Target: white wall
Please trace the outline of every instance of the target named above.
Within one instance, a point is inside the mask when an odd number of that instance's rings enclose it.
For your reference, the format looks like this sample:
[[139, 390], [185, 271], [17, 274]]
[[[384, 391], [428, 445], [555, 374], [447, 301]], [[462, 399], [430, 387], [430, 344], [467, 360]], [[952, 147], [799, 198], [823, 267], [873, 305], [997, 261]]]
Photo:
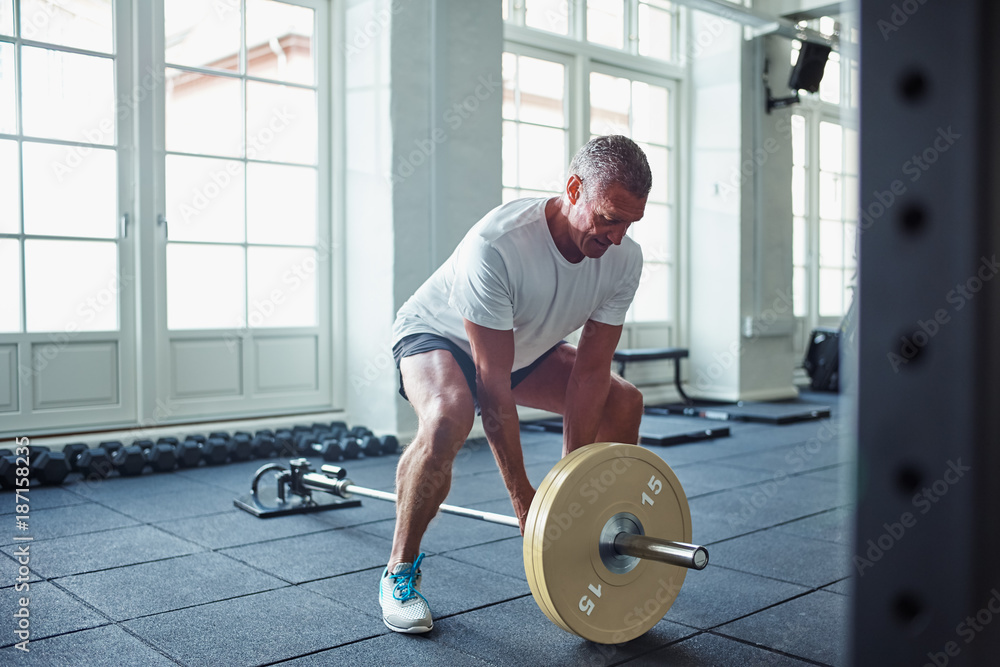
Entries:
[[[792, 335], [791, 301], [792, 273], [791, 150], [788, 110], [766, 114], [762, 77], [764, 58], [770, 58], [772, 82], [788, 81], [789, 42], [778, 37], [746, 41], [741, 26], [707, 14], [691, 11], [690, 105], [691, 133], [690, 186], [689, 307], [691, 363], [688, 378], [693, 396], [722, 400], [768, 400], [794, 397]], [[779, 96], [788, 92], [778, 83], [774, 91]]]
[[396, 432], [395, 376], [390, 350], [391, 327], [394, 316], [395, 235], [391, 186], [386, 176], [390, 170], [393, 135], [389, 112], [391, 96], [390, 55], [394, 5], [387, 0], [351, 0], [347, 6], [344, 28], [342, 56], [345, 70], [344, 135], [335, 141], [334, 153], [342, 153], [345, 182], [343, 208], [343, 237], [337, 240], [344, 245], [344, 289], [333, 292], [347, 297], [344, 306], [346, 321], [338, 328], [345, 333], [347, 379], [345, 408], [352, 423], [363, 424], [377, 432]]
[[398, 378], [391, 356], [391, 326], [397, 309], [448, 256], [471, 226], [501, 201], [501, 60], [503, 31], [499, 4], [491, 0], [416, 1], [357, 0], [349, 11], [346, 39], [350, 47], [352, 35], [388, 15], [391, 25], [381, 29], [357, 58], [358, 68], [349, 59], [346, 122], [347, 166], [346, 220], [348, 368], [347, 409], [352, 421], [408, 437], [416, 427], [414, 412], [396, 393]]

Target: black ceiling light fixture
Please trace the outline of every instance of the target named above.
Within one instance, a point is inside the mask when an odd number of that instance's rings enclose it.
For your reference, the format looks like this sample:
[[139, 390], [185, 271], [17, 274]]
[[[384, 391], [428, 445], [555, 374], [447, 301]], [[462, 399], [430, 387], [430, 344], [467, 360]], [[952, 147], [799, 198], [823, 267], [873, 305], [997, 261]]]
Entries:
[[794, 91], [793, 95], [781, 98], [772, 98], [770, 86], [767, 81], [768, 74], [766, 63], [764, 74], [765, 85], [767, 92], [767, 112], [769, 113], [774, 109], [784, 108], [800, 102], [799, 91], [804, 90], [811, 93], [817, 93], [825, 71], [825, 67], [832, 49], [830, 45], [804, 41], [801, 48], [796, 62], [791, 71], [788, 85], [790, 89]]

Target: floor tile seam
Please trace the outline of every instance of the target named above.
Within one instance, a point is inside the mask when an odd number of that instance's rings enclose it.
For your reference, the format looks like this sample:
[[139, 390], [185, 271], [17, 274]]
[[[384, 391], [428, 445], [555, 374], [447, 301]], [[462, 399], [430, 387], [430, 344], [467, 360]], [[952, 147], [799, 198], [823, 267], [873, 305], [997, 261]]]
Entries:
[[[96, 530], [86, 532], [69, 534], [46, 538], [34, 538], [30, 544], [43, 544], [66, 539], [92, 535], [100, 535], [117, 531], [129, 530], [144, 527], [148, 527], [163, 532], [168, 535], [182, 540], [203, 549], [204, 547], [181, 537], [164, 530], [155, 524], [139, 522], [133, 525], [115, 527]], [[11, 546], [15, 546], [19, 543], [13, 543], [9, 544], [0, 544], [0, 549]]]
[[[853, 461], [839, 461], [832, 463], [823, 465], [818, 467], [792, 472], [785, 471], [785, 476], [789, 478], [816, 473], [825, 472], [836, 466], [851, 465]], [[769, 473], [775, 474], [782, 469], [773, 467], [755, 467], [751, 465], [744, 465], [732, 462], [720, 463], [728, 467], [747, 471]], [[833, 483], [840, 484], [845, 482], [838, 480], [822, 480]]]
[[[706, 463], [715, 463], [730, 458], [746, 456], [749, 454], [753, 454], [771, 452], [803, 443], [797, 442], [789, 443], [771, 446], [749, 452], [745, 452], [723, 454], [718, 457], [678, 464], [677, 466], [671, 466], [679, 469], [688, 466]], [[716, 439], [719, 444], [724, 444], [737, 443], [736, 436], [730, 436], [730, 440], [720, 439]], [[694, 443], [683, 443], [686, 444], [710, 444], [715, 443], [715, 439], [710, 443], [706, 443], [706, 441], [701, 441]], [[672, 446], [665, 446], [661, 448], [665, 451], [669, 451]]]
[[[157, 612], [142, 614], [124, 619], [112, 621], [117, 624], [122, 624], [156, 617], [183, 611], [189, 611], [193, 609], [253, 596], [282, 590], [295, 587], [295, 585], [285, 581], [285, 585], [277, 586], [255, 591], [197, 603]], [[279, 577], [279, 581], [283, 581]]]
[[[724, 626], [750, 617], [763, 612], [804, 597], [816, 592], [820, 588], [808, 587], [804, 587], [808, 589], [794, 594], [755, 610], [742, 615], [702, 629], [707, 632], [713, 632]], [[790, 582], [780, 582], [784, 584]]]
[[257, 541], [238, 544], [214, 547], [202, 544], [166, 529], [162, 524], [146, 524], [152, 527], [162, 531], [170, 536], [195, 545], [204, 550], [217, 551], [225, 549], [232, 549], [269, 543], [287, 539], [302, 537], [340, 530], [343, 530], [349, 527], [326, 527], [322, 529], [314, 530], [261, 540]]
[[849, 544], [830, 539], [797, 533], [785, 527], [787, 524], [784, 525], [773, 527], [783, 534], [823, 542], [829, 544], [834, 544], [850, 548]]
[[778, 583], [789, 584], [806, 589], [795, 594], [756, 610], [733, 619], [705, 628], [706, 631], [710, 631], [715, 630], [725, 625], [748, 617], [775, 607], [812, 594], [821, 591], [831, 594], [836, 594], [830, 591], [825, 591], [823, 588], [837, 582], [829, 582], [821, 585], [815, 586], [781, 580], [755, 573], [747, 572], [740, 570], [732, 570], [744, 574], [748, 574], [767, 579]]
[[[135, 476], [120, 476], [105, 478], [98, 480], [90, 480], [98, 487], [108, 483], [114, 484], [117, 480], [137, 480], [145, 478], [167, 479], [167, 475], [177, 475], [178, 477], [187, 481], [196, 483], [209, 488], [222, 488], [217, 485], [194, 478], [183, 474], [187, 469], [180, 468], [172, 471], [160, 473], [151, 473]], [[88, 480], [81, 478], [68, 484], [57, 487], [72, 493], [78, 497], [87, 500], [92, 500], [90, 497], [74, 489], [78, 484], [86, 484]], [[165, 491], [165, 495], [171, 492]]]
[[[304, 580], [299, 582], [290, 582], [292, 586], [303, 586], [337, 578], [352, 575], [370, 572], [381, 572], [385, 570], [386, 565], [375, 566], [341, 572], [333, 575]], [[328, 597], [315, 591], [311, 591], [322, 597]], [[331, 600], [336, 598], [327, 598]]]
[[789, 584], [812, 589], [812, 591], [818, 590], [826, 586], [836, 583], [839, 579], [828, 581], [819, 585], [815, 585], [798, 581], [794, 581], [786, 579], [781, 579], [777, 577], [757, 572], [753, 572], [735, 567], [727, 564], [726, 569], [744, 574], [752, 575], [780, 583]]
[[705, 633], [718, 637], [733, 641], [762, 650], [820, 667], [833, 667], [827, 663], [820, 662], [806, 657], [794, 654], [761, 644], [759, 644], [740, 638], [709, 630]]
[[[775, 528], [782, 527], [794, 522], [815, 517], [829, 512], [850, 507], [849, 504], [836, 506], [794, 518], [779, 523], [751, 529], [747, 532], [703, 544], [704, 547], [713, 546], [761, 532]], [[783, 534], [792, 535], [787, 532]], [[805, 539], [814, 539], [812, 538], [802, 538]], [[815, 541], [823, 541], [818, 539]]]
[[276, 665], [284, 664], [292, 661], [319, 654], [344, 648], [348, 646], [377, 638], [385, 635], [389, 633], [388, 628], [386, 631], [333, 646], [319, 649], [275, 661], [260, 663], [257, 667], [269, 667]]
[[[479, 543], [466, 545], [461, 547], [434, 552], [428, 552], [429, 555], [437, 555], [446, 556], [452, 558], [451, 554], [453, 554], [464, 550], [476, 548], [514, 539], [516, 537], [522, 537], [519, 535], [515, 536], [500, 538]], [[493, 570], [477, 565], [482, 569], [486, 569], [491, 572], [495, 571]], [[465, 563], [467, 562], [459, 558], [455, 558], [455, 560]]]
[[[183, 667], [187, 667], [184, 663], [145, 639], [131, 631], [120, 622], [110, 621], [110, 622], [85, 628], [50, 635], [38, 640], [31, 640], [32, 643], [38, 643], [58, 638], [65, 637], [76, 634], [113, 626], [118, 628], [144, 645], [162, 656], [174, 664]], [[0, 648], [8, 648], [15, 644], [9, 644]]]
[[691, 626], [675, 623], [689, 629], [693, 630], [692, 633], [666, 642], [654, 648], [644, 651], [640, 654], [631, 656], [619, 662], [608, 663], [608, 667], [616, 667], [638, 661], [643, 658], [666, 648], [697, 637], [705, 633], [705, 631]]
[[149, 640], [132, 630], [122, 623], [116, 623], [122, 630], [142, 643], [163, 656], [172, 662], [183, 667], [186, 667], [186, 663], [175, 657]]
[[[770, 482], [781, 483], [776, 480], [763, 479], [758, 481], [752, 482], [692, 495], [686, 496], [689, 500], [708, 497], [725, 493], [730, 491], [734, 491], [762, 485]], [[813, 470], [790, 474], [785, 475], [786, 478], [793, 478], [808, 474], [812, 472], [818, 472], [822, 469]], [[774, 472], [761, 469], [742, 468], [734, 466], [726, 466], [735, 470], [761, 472]], [[834, 484], [841, 484], [840, 482], [832, 480], [825, 480], [819, 479], [818, 481], [822, 481]]]
[[[796, 477], [821, 472], [825, 472], [838, 467], [848, 466], [852, 463], [848, 461], [828, 464], [815, 468], [791, 472], [786, 472], [786, 477]], [[713, 462], [713, 464], [722, 466], [733, 470], [746, 471], [750, 470], [755, 471], [764, 471], [764, 469], [752, 468], [747, 467], [725, 462]], [[688, 465], [697, 465], [701, 462], [696, 462]], [[768, 470], [773, 471], [773, 468]]]
[[[60, 504], [42, 508], [34, 507], [30, 508], [32, 512], [53, 510], [60, 509], [64, 509], [68, 507], [72, 507], [86, 503], [82, 502], [72, 502], [70, 503]], [[15, 510], [10, 512], [0, 512], [0, 517], [8, 517], [15, 516], [18, 514]], [[0, 500], [4, 497], [1, 493], [0, 495]]]
[[489, 608], [503, 604], [527, 598], [533, 598], [532, 592], [521, 594], [487, 603], [471, 608], [458, 611], [445, 615], [435, 617], [435, 621], [459, 617], [465, 614]]

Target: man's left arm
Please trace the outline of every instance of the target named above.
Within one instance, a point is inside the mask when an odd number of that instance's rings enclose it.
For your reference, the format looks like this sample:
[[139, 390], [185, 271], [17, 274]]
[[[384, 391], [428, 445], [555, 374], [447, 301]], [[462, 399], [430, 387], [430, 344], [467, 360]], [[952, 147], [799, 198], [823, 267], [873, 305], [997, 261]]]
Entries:
[[575, 363], [569, 378], [565, 400], [563, 456], [578, 448], [595, 442], [610, 388], [612, 359], [623, 329], [622, 325], [611, 325], [589, 320], [584, 327], [578, 347]]

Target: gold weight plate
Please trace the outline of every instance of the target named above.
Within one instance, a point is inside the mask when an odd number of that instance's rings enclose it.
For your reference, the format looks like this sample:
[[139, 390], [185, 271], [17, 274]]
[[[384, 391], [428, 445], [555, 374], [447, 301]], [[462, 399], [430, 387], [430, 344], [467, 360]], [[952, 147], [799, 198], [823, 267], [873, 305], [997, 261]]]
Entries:
[[539, 486], [526, 523], [524, 547], [525, 568], [531, 590], [540, 608], [553, 622], [575, 634], [598, 643], [621, 643], [642, 635], [663, 617], [679, 593], [687, 569], [655, 561], [639, 560], [629, 572], [615, 573], [604, 566], [599, 549], [601, 531], [612, 517], [623, 513], [636, 517], [647, 535], [689, 543], [692, 535], [689, 506], [680, 483], [669, 466], [649, 450], [633, 445], [599, 443], [576, 450], [558, 463]]
[[543, 612], [552, 622], [566, 631], [572, 633], [562, 620], [548, 604], [543, 596], [544, 586], [538, 579], [541, 573], [540, 569], [535, 567], [534, 558], [535, 552], [531, 546], [534, 541], [535, 527], [539, 518], [548, 515], [546, 496], [551, 494], [552, 490], [558, 487], [552, 480], [560, 475], [560, 471], [572, 461], [575, 452], [559, 460], [548, 473], [536, 490], [526, 521], [523, 543], [523, 561], [527, 580], [535, 602]]

